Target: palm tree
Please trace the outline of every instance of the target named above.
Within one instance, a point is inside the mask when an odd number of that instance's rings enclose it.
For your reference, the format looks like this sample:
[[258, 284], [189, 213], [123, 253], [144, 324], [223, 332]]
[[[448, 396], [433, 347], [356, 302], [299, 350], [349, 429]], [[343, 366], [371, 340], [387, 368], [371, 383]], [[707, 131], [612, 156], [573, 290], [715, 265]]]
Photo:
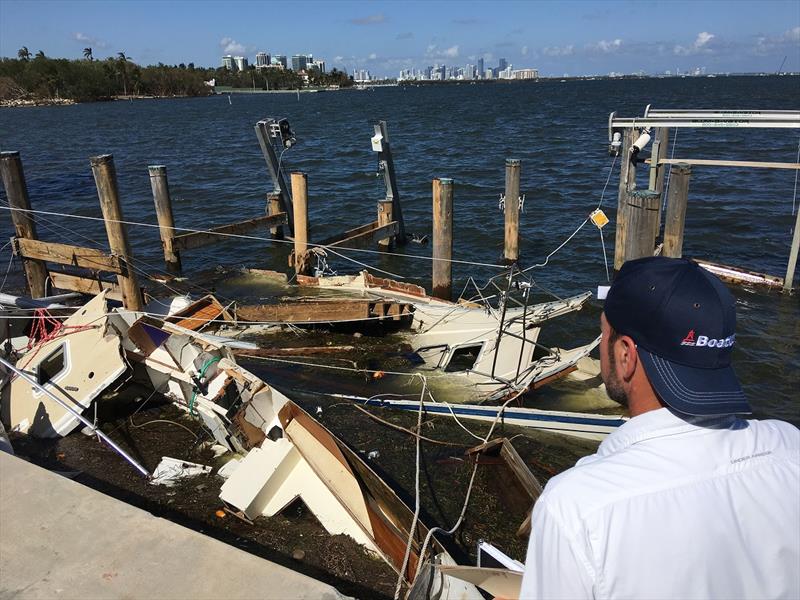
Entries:
[[31, 55], [27, 47], [24, 46], [18, 50], [18, 58], [24, 61], [28, 61], [30, 59]]
[[121, 76], [122, 74], [124, 95], [127, 96], [127, 85], [128, 79], [127, 64], [131, 57], [126, 56], [124, 52], [117, 52], [118, 58], [118, 66]]
[[83, 53], [84, 58], [90, 61], [94, 60], [93, 59], [92, 50], [91, 46], [86, 48], [84, 48]]
[[44, 50], [40, 50], [36, 53], [35, 58], [46, 58], [45, 53], [42, 51]]

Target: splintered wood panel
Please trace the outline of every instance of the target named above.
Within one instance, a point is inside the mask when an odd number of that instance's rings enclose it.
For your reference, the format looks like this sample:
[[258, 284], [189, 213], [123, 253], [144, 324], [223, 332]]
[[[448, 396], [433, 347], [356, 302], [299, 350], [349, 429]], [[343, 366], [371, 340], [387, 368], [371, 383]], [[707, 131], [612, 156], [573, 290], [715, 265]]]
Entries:
[[55, 288], [60, 289], [95, 295], [104, 290], [109, 290], [106, 297], [116, 301], [122, 301], [122, 294], [118, 284], [100, 279], [92, 279], [68, 274], [55, 271], [50, 271], [48, 274]]
[[262, 322], [289, 323], [303, 323], [353, 321], [365, 319], [371, 317], [371, 307], [374, 303], [368, 300], [345, 300], [341, 301], [317, 301], [284, 303], [273, 305], [243, 306], [237, 309], [238, 320]]
[[370, 246], [385, 238], [396, 236], [399, 228], [398, 222], [393, 221], [385, 225], [379, 226], [377, 221], [370, 224], [346, 232], [342, 235], [331, 238], [320, 243], [320, 245], [330, 247], [340, 247], [361, 248]]
[[117, 257], [109, 255], [99, 250], [52, 242], [45, 242], [37, 240], [24, 238], [16, 238], [14, 242], [17, 254], [26, 258], [100, 271], [122, 274], [123, 270]]
[[173, 242], [175, 249], [182, 250], [186, 250], [200, 247], [215, 243], [223, 240], [225, 235], [232, 234], [236, 235], [245, 233], [259, 227], [273, 227], [287, 223], [287, 216], [285, 212], [281, 212], [273, 215], [265, 216], [225, 225], [214, 228], [207, 231], [187, 233], [176, 236]]
[[209, 322], [215, 320], [219, 319], [232, 322], [232, 318], [222, 305], [215, 297], [208, 295], [194, 302], [187, 307], [175, 313], [166, 320], [181, 327], [192, 330], [197, 330]]

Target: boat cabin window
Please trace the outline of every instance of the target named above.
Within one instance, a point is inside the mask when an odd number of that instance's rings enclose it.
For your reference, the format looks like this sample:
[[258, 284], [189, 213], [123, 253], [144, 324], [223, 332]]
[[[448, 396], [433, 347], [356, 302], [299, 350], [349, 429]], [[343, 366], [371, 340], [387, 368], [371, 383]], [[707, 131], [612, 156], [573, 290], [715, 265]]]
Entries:
[[455, 349], [448, 363], [444, 369], [447, 372], [457, 372], [469, 370], [473, 368], [479, 356], [483, 343], [471, 345], [463, 346]]
[[66, 367], [66, 361], [65, 344], [62, 344], [41, 361], [37, 367], [37, 381], [41, 386], [55, 379], [62, 374]]
[[424, 368], [433, 369], [438, 368], [449, 350], [449, 346], [445, 344], [421, 348], [415, 352], [425, 364]]

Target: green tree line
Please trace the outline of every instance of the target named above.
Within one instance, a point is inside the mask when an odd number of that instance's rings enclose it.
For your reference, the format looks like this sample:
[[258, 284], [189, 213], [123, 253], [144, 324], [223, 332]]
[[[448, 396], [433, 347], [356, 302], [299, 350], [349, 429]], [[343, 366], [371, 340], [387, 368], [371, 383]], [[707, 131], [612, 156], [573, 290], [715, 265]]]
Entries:
[[[0, 100], [32, 98], [69, 98], [78, 101], [104, 100], [122, 95], [185, 96], [201, 96], [210, 94], [214, 90], [204, 82], [214, 79], [217, 85], [241, 88], [274, 89], [297, 89], [304, 86], [304, 82], [300, 75], [290, 70], [270, 69], [259, 71], [253, 68], [240, 72], [230, 72], [223, 68], [197, 68], [193, 63], [174, 65], [159, 65], [140, 66], [123, 52], [103, 60], [95, 60], [91, 48], [84, 48], [82, 59], [49, 58], [41, 50], [34, 55], [24, 46], [18, 52], [17, 58], [0, 58]], [[325, 75], [312, 71], [309, 75], [309, 85], [338, 85], [345, 88], [353, 82], [345, 73], [335, 70]]]

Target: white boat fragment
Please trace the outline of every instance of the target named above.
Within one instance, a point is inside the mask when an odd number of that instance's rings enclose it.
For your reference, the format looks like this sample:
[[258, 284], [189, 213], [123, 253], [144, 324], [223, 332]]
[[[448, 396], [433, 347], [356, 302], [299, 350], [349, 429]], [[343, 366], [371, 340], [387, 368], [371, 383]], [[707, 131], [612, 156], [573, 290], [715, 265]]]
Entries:
[[[120, 338], [115, 331], [107, 326], [107, 313], [106, 292], [102, 292], [64, 321], [62, 329], [50, 340], [39, 344], [20, 358], [15, 366], [80, 413], [127, 370], [127, 366], [122, 357]], [[10, 397], [2, 404], [3, 416], [13, 430], [41, 437], [54, 437], [66, 435], [80, 423], [77, 417], [18, 376], [12, 381]]]
[[153, 472], [150, 483], [154, 485], [164, 485], [171, 488], [178, 480], [210, 473], [212, 469], [211, 467], [179, 459], [164, 456]]

